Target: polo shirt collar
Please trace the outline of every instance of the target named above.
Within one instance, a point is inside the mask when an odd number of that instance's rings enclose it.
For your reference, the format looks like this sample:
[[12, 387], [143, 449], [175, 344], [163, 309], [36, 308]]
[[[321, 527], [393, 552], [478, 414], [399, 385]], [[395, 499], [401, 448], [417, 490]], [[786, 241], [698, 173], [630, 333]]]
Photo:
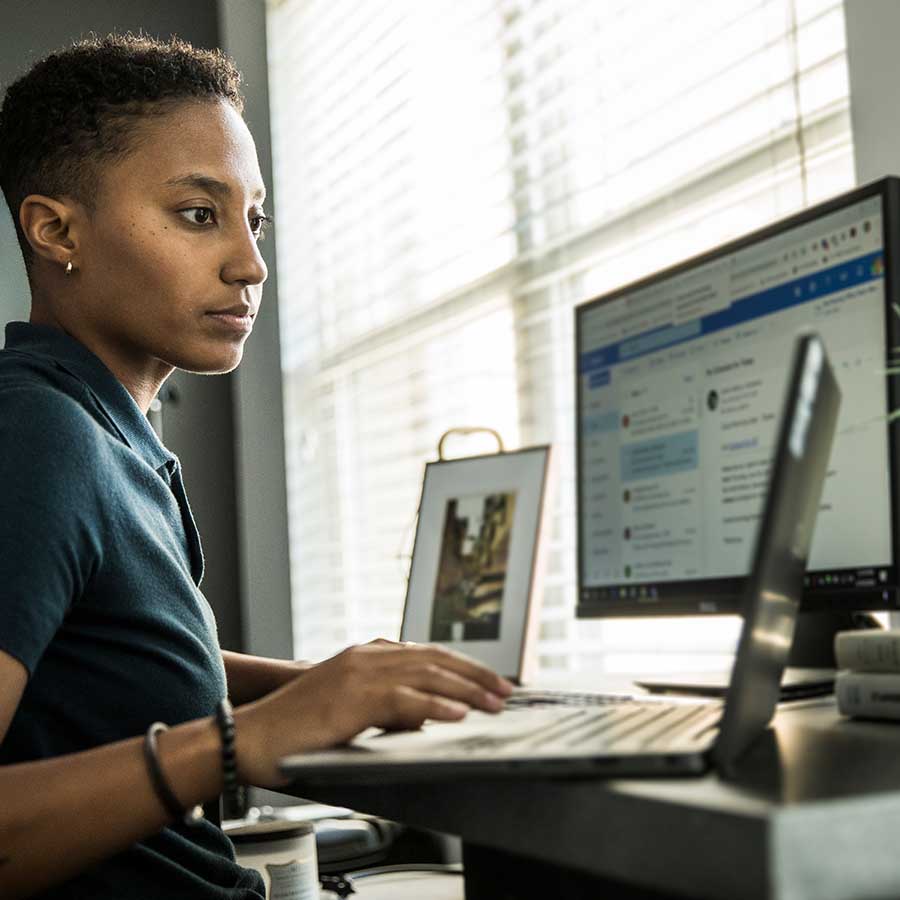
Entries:
[[6, 325], [6, 349], [12, 350], [45, 358], [84, 383], [123, 441], [152, 467], [157, 470], [164, 466], [170, 474], [177, 464], [177, 458], [164, 446], [134, 399], [123, 385], [96, 355], [67, 333], [55, 327], [23, 322], [12, 322]]

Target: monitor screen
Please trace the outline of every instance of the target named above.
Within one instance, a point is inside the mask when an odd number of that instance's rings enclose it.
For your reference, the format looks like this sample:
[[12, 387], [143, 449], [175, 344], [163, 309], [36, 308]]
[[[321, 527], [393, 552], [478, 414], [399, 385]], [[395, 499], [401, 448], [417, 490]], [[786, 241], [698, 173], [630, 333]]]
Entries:
[[822, 337], [837, 374], [843, 401], [805, 580], [804, 605], [807, 609], [888, 609], [897, 607], [896, 465], [890, 414], [894, 408], [893, 379], [886, 367], [900, 326], [893, 290], [892, 266], [897, 245], [897, 180], [885, 179], [576, 308], [579, 612], [580, 616], [736, 612], [749, 571], [795, 336], [811, 329]]

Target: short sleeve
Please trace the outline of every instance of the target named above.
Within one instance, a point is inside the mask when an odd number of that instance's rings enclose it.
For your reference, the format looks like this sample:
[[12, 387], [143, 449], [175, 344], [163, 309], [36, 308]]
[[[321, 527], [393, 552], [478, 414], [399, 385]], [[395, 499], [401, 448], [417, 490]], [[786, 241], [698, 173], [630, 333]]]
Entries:
[[30, 676], [70, 608], [99, 564], [101, 551], [100, 440], [96, 424], [76, 401], [48, 385], [5, 386], [0, 392], [0, 648], [23, 662]]

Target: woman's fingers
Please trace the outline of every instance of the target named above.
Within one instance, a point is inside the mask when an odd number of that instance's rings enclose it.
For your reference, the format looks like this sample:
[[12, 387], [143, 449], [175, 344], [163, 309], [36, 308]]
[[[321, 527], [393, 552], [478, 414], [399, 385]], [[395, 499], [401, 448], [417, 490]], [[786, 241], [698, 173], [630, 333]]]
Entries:
[[417, 729], [428, 719], [443, 721], [456, 721], [464, 718], [469, 709], [466, 704], [405, 685], [400, 685], [390, 691], [387, 700], [387, 708], [384, 720], [376, 724], [382, 727], [397, 729]]
[[410, 672], [409, 684], [418, 690], [464, 703], [468, 706], [490, 712], [497, 712], [504, 708], [504, 701], [502, 697], [484, 688], [479, 684], [437, 664], [429, 663]]
[[404, 649], [416, 658], [450, 671], [480, 686], [485, 690], [501, 697], [509, 696], [514, 688], [510, 682], [487, 667], [467, 657], [445, 648], [432, 645], [414, 645]]
[[480, 686], [484, 690], [501, 697], [509, 696], [513, 689], [512, 684], [489, 668], [464, 655], [437, 645], [392, 642], [381, 638], [363, 645], [353, 647], [338, 656], [357, 669], [357, 676], [372, 672], [374, 667], [384, 674], [413, 671], [418, 666], [436, 665]]

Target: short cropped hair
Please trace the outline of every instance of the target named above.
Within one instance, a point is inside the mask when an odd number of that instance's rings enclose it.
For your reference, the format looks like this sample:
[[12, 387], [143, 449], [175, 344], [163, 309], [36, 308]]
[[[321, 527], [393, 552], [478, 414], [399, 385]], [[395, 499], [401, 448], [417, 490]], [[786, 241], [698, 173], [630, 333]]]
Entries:
[[176, 37], [166, 41], [130, 34], [88, 38], [45, 57], [8, 87], [0, 112], [0, 186], [12, 213], [26, 264], [30, 269], [31, 249], [18, 223], [18, 211], [24, 198], [33, 193], [54, 197], [69, 196], [89, 207], [99, 185], [103, 163], [123, 158], [134, 145], [135, 125], [146, 115], [165, 112], [179, 101], [195, 99], [224, 100], [242, 113], [241, 75], [231, 60], [220, 51], [199, 49]]

